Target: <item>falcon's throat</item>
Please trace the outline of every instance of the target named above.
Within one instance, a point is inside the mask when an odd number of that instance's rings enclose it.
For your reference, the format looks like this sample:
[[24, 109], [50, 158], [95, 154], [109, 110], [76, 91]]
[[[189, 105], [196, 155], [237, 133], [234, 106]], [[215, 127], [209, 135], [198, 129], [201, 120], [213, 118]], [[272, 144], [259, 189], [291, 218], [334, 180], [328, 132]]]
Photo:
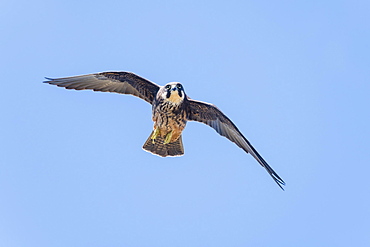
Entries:
[[174, 89], [176, 90], [170, 90], [167, 94], [166, 96], [167, 100], [171, 102], [171, 103], [178, 104], [182, 102], [183, 100], [183, 93], [181, 91]]

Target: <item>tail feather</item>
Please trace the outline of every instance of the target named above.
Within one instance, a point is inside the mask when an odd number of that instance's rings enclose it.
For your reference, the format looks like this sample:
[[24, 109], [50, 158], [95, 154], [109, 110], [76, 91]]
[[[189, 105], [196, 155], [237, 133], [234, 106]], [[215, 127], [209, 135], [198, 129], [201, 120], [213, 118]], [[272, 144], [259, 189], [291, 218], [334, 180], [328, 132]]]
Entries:
[[164, 138], [158, 135], [154, 141], [154, 144], [152, 139], [151, 138], [153, 131], [143, 146], [143, 149], [154, 154], [162, 157], [171, 156], [180, 156], [184, 154], [184, 149], [182, 141], [182, 136], [181, 136], [174, 142], [166, 144], [164, 144]]

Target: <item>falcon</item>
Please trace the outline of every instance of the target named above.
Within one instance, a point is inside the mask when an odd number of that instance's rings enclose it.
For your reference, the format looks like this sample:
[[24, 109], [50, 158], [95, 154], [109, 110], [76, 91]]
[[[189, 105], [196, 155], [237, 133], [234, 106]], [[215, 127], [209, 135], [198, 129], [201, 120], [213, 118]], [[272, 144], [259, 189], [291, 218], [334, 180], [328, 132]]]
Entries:
[[221, 135], [233, 142], [247, 153], [250, 153], [258, 162], [261, 166], [265, 168], [277, 185], [282, 189], [285, 183], [273, 169], [268, 164], [251, 144], [243, 135], [232, 121], [214, 105], [192, 99], [186, 95], [182, 84], [178, 82], [170, 82], [164, 86], [160, 86], [150, 81], [131, 72], [103, 72], [99, 73], [54, 79], [50, 78], [43, 82], [68, 89], [83, 90], [91, 90], [105, 92], [111, 92], [123, 94], [130, 94], [138, 97], [146, 101], [152, 105], [152, 118], [154, 125], [152, 132], [144, 144], [143, 149], [151, 153], [162, 157], [171, 156], [180, 156], [184, 154], [184, 149], [182, 139], [182, 132], [186, 125], [187, 121], [197, 121], [208, 125]]

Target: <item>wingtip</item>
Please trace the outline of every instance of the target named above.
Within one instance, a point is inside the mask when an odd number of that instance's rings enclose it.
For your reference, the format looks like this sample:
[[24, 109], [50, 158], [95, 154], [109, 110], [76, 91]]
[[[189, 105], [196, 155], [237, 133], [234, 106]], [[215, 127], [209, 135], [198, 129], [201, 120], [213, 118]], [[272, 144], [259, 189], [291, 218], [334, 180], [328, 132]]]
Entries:
[[53, 78], [45, 77], [43, 78], [47, 79], [42, 82], [45, 83], [49, 83], [54, 80]]
[[286, 183], [281, 179], [274, 179], [277, 185], [284, 191], [285, 191], [284, 187], [282, 186], [286, 186]]

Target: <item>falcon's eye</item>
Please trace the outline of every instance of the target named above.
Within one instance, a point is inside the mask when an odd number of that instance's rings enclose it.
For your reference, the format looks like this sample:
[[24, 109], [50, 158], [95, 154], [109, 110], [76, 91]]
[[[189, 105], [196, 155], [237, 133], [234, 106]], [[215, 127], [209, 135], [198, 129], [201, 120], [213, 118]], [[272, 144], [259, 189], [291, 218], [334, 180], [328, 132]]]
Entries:
[[181, 84], [177, 84], [177, 88], [180, 89], [182, 89], [182, 85]]
[[171, 89], [171, 85], [166, 85], [165, 88], [167, 89]]

